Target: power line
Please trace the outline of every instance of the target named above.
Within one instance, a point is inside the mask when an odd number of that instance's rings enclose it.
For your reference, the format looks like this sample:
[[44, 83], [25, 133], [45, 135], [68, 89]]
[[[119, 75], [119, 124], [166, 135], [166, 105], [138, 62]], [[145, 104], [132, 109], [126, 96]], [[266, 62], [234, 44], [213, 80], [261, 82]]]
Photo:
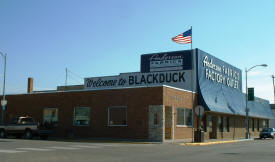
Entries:
[[77, 77], [82, 78], [80, 79], [84, 79], [85, 78], [75, 73], [70, 70], [67, 71], [69, 72]]
[[81, 83], [79, 84], [83, 84], [80, 80], [76, 79], [76, 77], [72, 75], [68, 74], [70, 75], [68, 75], [70, 79], [75, 81], [76, 82]]
[[[67, 68], [66, 69], [66, 75], [65, 82], [65, 86], [67, 86], [69, 77], [70, 79], [75, 81], [76, 82], [80, 84], [83, 84], [83, 81], [81, 81], [77, 80], [80, 78], [82, 80], [84, 80], [84, 77], [82, 77], [79, 75], [73, 72]], [[79, 78], [77, 79], [75, 78]]]

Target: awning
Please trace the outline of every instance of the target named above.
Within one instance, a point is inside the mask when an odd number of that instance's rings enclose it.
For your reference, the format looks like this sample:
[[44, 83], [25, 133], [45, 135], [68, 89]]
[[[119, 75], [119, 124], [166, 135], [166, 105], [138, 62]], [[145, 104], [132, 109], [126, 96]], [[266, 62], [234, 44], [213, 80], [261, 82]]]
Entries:
[[[217, 58], [202, 51], [197, 49], [197, 72], [198, 100], [198, 104], [204, 106], [207, 111], [211, 111], [221, 113], [231, 114], [238, 115], [246, 115], [245, 111], [246, 107], [245, 98], [246, 100], [245, 94], [242, 93], [242, 80], [241, 76], [242, 74], [241, 70]], [[249, 116], [268, 119], [273, 119], [275, 118], [269, 105], [269, 101], [259, 98], [255, 97], [255, 101], [249, 101], [248, 104], [249, 112]]]

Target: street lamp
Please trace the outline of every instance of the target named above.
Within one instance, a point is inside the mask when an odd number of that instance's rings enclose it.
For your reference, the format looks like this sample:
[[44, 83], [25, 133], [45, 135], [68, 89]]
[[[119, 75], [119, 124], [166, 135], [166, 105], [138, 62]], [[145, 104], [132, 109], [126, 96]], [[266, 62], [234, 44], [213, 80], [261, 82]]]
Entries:
[[274, 79], [275, 78], [273, 74], [271, 77], [272, 77], [273, 83], [273, 89], [274, 97], [274, 101], [273, 101], [275, 105], [275, 92]]
[[249, 139], [250, 138], [249, 133], [248, 116], [249, 118], [248, 112], [249, 114], [249, 110], [247, 106], [248, 101], [248, 97], [247, 82], [247, 73], [254, 68], [258, 66], [268, 67], [267, 66], [266, 64], [259, 64], [261, 65], [256, 65], [248, 69], [247, 68], [245, 69], [246, 83], [246, 110], [245, 108], [246, 114], [246, 139]]
[[5, 99], [5, 87], [6, 73], [6, 57], [8, 55], [1, 52], [0, 53], [1, 55], [4, 59], [4, 71], [3, 86], [3, 99], [1, 100], [2, 110], [2, 119], [1, 117], [2, 121], [2, 125], [4, 122], [4, 114], [7, 102]]

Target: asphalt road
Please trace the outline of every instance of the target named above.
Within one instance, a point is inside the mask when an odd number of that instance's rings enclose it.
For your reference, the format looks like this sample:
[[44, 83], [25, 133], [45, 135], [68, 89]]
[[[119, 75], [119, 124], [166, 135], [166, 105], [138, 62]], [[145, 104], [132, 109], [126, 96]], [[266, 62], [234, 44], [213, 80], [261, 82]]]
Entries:
[[165, 162], [163, 161], [176, 162], [216, 161], [235, 162], [233, 161], [251, 162], [255, 161], [260, 162], [275, 162], [275, 140], [268, 139], [264, 140], [258, 140], [233, 143], [202, 146], [180, 146], [178, 143], [174, 144], [167, 143], [161, 144], [148, 144], [126, 143], [100, 143], [78, 142], [68, 142], [48, 141], [34, 140], [12, 139], [0, 139], [0, 162], [148, 162]]

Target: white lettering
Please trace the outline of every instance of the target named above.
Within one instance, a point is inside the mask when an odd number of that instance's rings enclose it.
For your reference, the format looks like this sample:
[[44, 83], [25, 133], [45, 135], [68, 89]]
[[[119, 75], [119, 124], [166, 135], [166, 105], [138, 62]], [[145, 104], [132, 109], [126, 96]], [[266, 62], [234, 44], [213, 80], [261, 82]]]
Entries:
[[154, 56], [153, 54], [149, 60], [152, 61], [157, 61], [172, 60], [177, 59], [181, 59], [184, 57], [182, 55], [174, 56], [170, 56], [166, 54], [165, 54], [161, 56], [158, 54], [154, 54]]
[[205, 78], [214, 82], [215, 82], [226, 85], [229, 87], [236, 88], [234, 89], [239, 89], [240, 73], [232, 68], [229, 68], [223, 65], [224, 66], [220, 66], [214, 63], [213, 58], [209, 59], [208, 56], [205, 56], [202, 62], [203, 66], [204, 68], [205, 66]]

